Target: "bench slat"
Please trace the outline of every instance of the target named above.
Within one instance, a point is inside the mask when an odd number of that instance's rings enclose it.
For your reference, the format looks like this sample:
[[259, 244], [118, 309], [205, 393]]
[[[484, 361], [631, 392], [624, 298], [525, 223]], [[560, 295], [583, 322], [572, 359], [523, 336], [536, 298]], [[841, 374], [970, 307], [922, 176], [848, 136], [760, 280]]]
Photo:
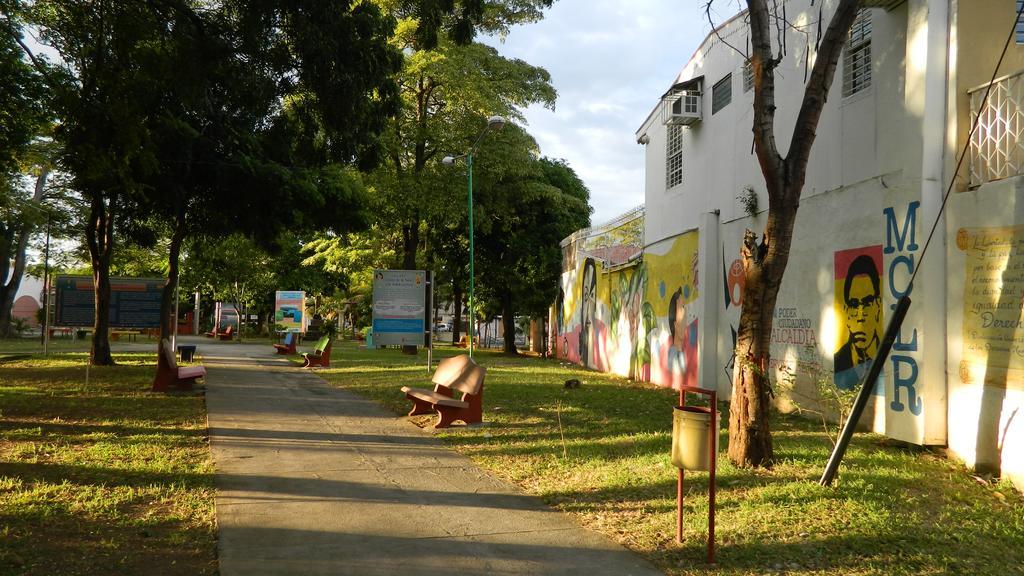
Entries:
[[469, 407], [469, 403], [446, 396], [430, 390], [414, 388], [404, 387], [400, 390], [408, 395], [413, 396], [419, 399], [433, 404], [437, 404], [459, 408]]

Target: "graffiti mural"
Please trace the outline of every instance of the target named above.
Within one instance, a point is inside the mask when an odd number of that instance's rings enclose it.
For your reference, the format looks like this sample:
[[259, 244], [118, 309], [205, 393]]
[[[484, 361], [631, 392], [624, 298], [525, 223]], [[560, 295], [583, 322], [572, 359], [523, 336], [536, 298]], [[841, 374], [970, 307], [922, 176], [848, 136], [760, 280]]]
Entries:
[[[622, 303], [628, 303], [629, 298], [621, 292], [618, 269], [625, 267], [633, 271], [640, 262], [643, 246], [643, 209], [636, 209], [606, 225], [579, 231], [562, 241], [563, 261], [563, 272], [556, 312], [555, 356], [597, 370], [608, 371], [622, 354], [619, 349], [632, 350], [627, 346], [620, 347], [618, 343], [620, 333], [629, 341], [626, 329], [619, 327], [620, 315], [623, 311]], [[630, 319], [627, 314], [627, 325], [636, 326], [636, 318]], [[635, 310], [632, 304], [625, 308], [627, 313]], [[630, 277], [626, 283], [642, 281]], [[628, 376], [628, 365], [622, 373]]]
[[564, 260], [562, 283], [556, 305], [556, 357], [591, 368], [665, 386], [697, 385], [698, 300], [700, 295], [698, 271], [698, 231], [692, 231], [658, 243], [644, 250], [642, 244], [643, 214], [629, 214], [602, 228], [581, 231], [563, 241], [563, 254], [574, 254]]
[[883, 330], [883, 311], [881, 285], [882, 245], [866, 247], [835, 252], [835, 306], [840, 345], [833, 355], [835, 385], [840, 389], [847, 390], [853, 389], [867, 372], [877, 352]]
[[[699, 235], [697, 231], [691, 231], [653, 247], [645, 255], [645, 260], [648, 264], [652, 281], [647, 293], [657, 328], [656, 333], [651, 336], [651, 354], [650, 381], [656, 384], [675, 388], [681, 385], [697, 386], [698, 364], [699, 289], [698, 257]], [[657, 253], [657, 248], [663, 249], [664, 253]]]

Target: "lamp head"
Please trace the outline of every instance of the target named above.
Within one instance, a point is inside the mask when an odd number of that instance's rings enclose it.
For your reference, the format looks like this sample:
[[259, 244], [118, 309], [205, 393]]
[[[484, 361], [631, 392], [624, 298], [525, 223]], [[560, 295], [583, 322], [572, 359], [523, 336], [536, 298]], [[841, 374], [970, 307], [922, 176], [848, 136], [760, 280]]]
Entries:
[[495, 129], [495, 130], [503, 128], [506, 122], [505, 118], [497, 115], [493, 115], [488, 118], [488, 129]]
[[455, 157], [451, 155], [446, 155], [442, 160], [442, 164], [445, 165], [453, 165], [455, 162]]

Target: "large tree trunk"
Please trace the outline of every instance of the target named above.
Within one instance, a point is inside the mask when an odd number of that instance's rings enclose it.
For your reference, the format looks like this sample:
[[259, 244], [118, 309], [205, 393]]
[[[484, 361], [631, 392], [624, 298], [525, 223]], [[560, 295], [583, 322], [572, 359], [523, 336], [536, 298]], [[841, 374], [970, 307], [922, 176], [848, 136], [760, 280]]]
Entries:
[[167, 280], [161, 294], [160, 317], [160, 341], [166, 339], [170, 340], [177, 327], [177, 319], [174, 314], [175, 306], [175, 298], [180, 270], [179, 263], [181, 246], [185, 235], [185, 217], [183, 213], [178, 215], [174, 231], [171, 240], [169, 250], [169, 263]]
[[539, 354], [546, 356], [546, 349], [544, 339], [546, 331], [544, 329], [545, 322], [543, 317], [532, 317], [530, 323], [530, 351]]
[[[0, 223], [0, 234], [5, 235], [0, 241], [0, 337], [10, 337], [11, 313], [16, 295], [19, 289], [26, 265], [26, 252], [28, 241], [34, 227], [30, 220], [26, 220], [17, 233], [17, 240], [15, 245], [15, 230], [5, 229]], [[36, 181], [33, 197], [33, 202], [41, 202], [50, 168], [44, 167]], [[9, 267], [11, 246], [15, 246], [13, 253], [14, 263], [10, 278], [5, 277]]]
[[797, 117], [788, 154], [783, 158], [777, 148], [774, 130], [775, 111], [774, 70], [785, 55], [773, 55], [771, 41], [780, 20], [766, 0], [748, 0], [751, 41], [751, 63], [754, 76], [753, 132], [755, 150], [765, 182], [769, 202], [768, 219], [762, 241], [758, 243], [754, 232], [746, 231], [741, 255], [746, 281], [738, 335], [730, 416], [728, 453], [731, 461], [740, 466], [772, 466], [773, 454], [769, 423], [771, 390], [770, 385], [770, 338], [776, 301], [788, 260], [794, 226], [816, 128], [849, 30], [858, 12], [861, 0], [840, 0], [817, 49], [814, 65], [807, 83]]
[[510, 354], [518, 354], [518, 350], [515, 343], [516, 329], [512, 292], [506, 288], [502, 295], [502, 308], [503, 338], [504, 343], [503, 346], [504, 352]]
[[113, 244], [114, 199], [110, 199], [108, 208], [103, 194], [95, 193], [92, 198], [88, 225], [86, 231], [87, 241], [90, 253], [93, 272], [95, 300], [95, 310], [94, 329], [92, 339], [92, 364], [97, 366], [114, 365], [109, 342], [110, 288], [109, 275]]
[[419, 227], [418, 222], [404, 225], [402, 230], [403, 238], [403, 269], [408, 270], [416, 270], [416, 258], [419, 241]]
[[453, 299], [454, 315], [452, 325], [452, 344], [456, 344], [459, 342], [462, 330], [462, 300], [463, 292], [458, 282], [453, 280], [452, 286], [453, 288]]
[[[416, 270], [416, 255], [419, 242], [419, 226], [417, 218], [414, 222], [403, 226], [403, 269], [408, 270]], [[401, 352], [406, 355], [417, 355], [417, 346], [413, 345], [404, 345]]]
[[773, 393], [770, 380], [770, 343], [777, 297], [788, 260], [797, 209], [797, 205], [785, 205], [770, 211], [763, 241], [758, 244], [755, 233], [746, 230], [741, 256], [745, 275], [744, 297], [738, 333], [729, 426], [730, 434], [728, 454], [731, 461], [740, 466], [771, 467], [774, 459], [770, 427], [770, 412]]

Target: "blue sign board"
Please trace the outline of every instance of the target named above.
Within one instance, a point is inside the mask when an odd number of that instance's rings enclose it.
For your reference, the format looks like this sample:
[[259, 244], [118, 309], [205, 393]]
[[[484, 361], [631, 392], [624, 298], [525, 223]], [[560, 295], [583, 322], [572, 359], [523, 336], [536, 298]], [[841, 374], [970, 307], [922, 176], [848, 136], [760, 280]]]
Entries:
[[375, 270], [373, 289], [373, 320], [372, 325], [374, 345], [428, 345], [430, 334], [427, 329], [430, 310], [429, 299], [430, 273], [420, 270]]

